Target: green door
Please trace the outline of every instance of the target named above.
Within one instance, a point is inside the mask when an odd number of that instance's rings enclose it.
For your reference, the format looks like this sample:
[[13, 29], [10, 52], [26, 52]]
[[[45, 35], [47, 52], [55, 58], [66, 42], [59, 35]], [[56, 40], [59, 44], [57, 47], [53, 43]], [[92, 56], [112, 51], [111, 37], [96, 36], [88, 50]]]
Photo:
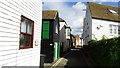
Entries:
[[60, 42], [58, 42], [58, 58], [60, 58]]
[[54, 61], [59, 58], [60, 58], [60, 43], [58, 42], [54, 42], [54, 58], [53, 56]]
[[49, 39], [49, 35], [50, 27], [50, 22], [48, 21], [43, 21], [42, 30], [43, 30], [42, 33], [42, 39]]
[[55, 61], [57, 59], [58, 55], [58, 43], [56, 42], [54, 42], [54, 54], [53, 61]]

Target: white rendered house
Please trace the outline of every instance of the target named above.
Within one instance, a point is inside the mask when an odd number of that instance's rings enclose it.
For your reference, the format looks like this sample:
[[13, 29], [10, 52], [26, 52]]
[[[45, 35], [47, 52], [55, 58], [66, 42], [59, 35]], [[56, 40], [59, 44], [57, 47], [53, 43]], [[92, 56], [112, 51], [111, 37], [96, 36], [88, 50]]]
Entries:
[[5, 66], [39, 66], [40, 64], [40, 49], [41, 33], [42, 15], [42, 1], [40, 0], [0, 0], [0, 67]]
[[84, 45], [88, 45], [88, 41], [92, 39], [94, 39], [98, 40], [102, 39], [103, 36], [107, 38], [109, 38], [118, 37], [120, 34], [120, 16], [118, 11], [120, 11], [120, 8], [107, 5], [104, 5], [91, 2], [88, 2], [88, 4], [86, 12], [86, 18], [84, 20], [83, 34], [83, 38], [84, 42], [83, 43]]

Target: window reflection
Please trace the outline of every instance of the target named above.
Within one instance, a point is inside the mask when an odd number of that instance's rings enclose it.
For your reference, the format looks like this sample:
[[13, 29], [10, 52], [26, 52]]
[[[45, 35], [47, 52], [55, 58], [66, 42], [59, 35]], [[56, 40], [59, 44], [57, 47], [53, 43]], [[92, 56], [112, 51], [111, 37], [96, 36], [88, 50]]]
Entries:
[[24, 32], [25, 34], [26, 30], [26, 21], [27, 20], [23, 19], [22, 20], [21, 32]]
[[25, 36], [22, 34], [20, 36], [20, 47], [23, 47], [24, 45]]
[[28, 22], [27, 31], [27, 33], [32, 34], [32, 24], [29, 20]]
[[27, 35], [26, 36], [26, 46], [30, 46], [31, 38], [31, 36]]

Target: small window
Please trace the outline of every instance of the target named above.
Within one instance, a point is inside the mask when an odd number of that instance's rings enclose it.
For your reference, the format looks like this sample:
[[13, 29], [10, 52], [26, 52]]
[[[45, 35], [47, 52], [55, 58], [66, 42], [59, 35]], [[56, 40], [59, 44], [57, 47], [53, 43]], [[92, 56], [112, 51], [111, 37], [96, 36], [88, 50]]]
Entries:
[[90, 35], [86, 36], [89, 37], [89, 36]]
[[88, 26], [88, 21], [87, 24]]
[[32, 48], [33, 46], [33, 34], [34, 22], [33, 21], [29, 19], [24, 16], [21, 16], [21, 23], [20, 36], [20, 43], [19, 48], [21, 49]]
[[112, 25], [109, 25], [110, 30], [110, 34], [112, 34], [113, 29], [112, 31]]
[[86, 28], [89, 29], [89, 26]]
[[114, 27], [114, 34], [117, 34], [117, 29], [116, 25], [112, 26]]
[[67, 36], [70, 36], [70, 28], [67, 28]]
[[57, 29], [55, 29], [55, 33], [58, 34], [58, 27], [57, 24], [55, 28]]
[[110, 13], [111, 12], [113, 14], [118, 15], [118, 12], [114, 11], [116, 10], [108, 9]]
[[110, 30], [110, 34], [120, 34], [120, 26], [116, 25], [109, 25]]

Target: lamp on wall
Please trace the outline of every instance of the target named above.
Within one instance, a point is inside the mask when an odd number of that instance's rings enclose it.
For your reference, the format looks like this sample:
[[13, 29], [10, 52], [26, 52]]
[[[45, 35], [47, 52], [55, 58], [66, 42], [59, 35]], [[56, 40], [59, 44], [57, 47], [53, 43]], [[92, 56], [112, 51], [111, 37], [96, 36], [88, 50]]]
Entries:
[[98, 30], [102, 27], [104, 26], [100, 25], [96, 27]]

